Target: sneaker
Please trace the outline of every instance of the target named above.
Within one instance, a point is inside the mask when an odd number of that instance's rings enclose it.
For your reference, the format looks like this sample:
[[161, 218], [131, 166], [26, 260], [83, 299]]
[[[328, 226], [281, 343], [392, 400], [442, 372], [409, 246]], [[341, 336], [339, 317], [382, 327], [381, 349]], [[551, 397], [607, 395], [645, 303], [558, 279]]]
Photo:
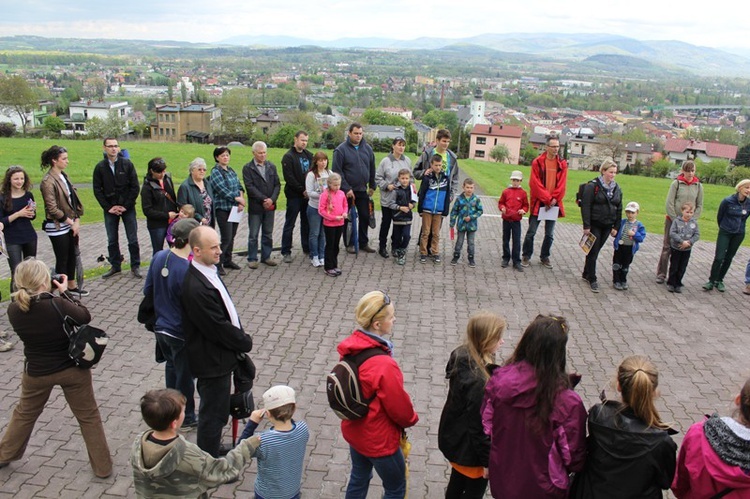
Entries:
[[656, 282], [657, 284], [661, 284], [665, 283], [666, 278], [663, 276], [659, 275], [658, 277], [657, 275]]
[[590, 282], [590, 287], [591, 291], [595, 293], [599, 293], [599, 287], [598, 282], [594, 281], [595, 282]]
[[451, 261], [450, 264], [453, 266], [457, 265], [458, 261], [459, 261], [459, 257], [455, 256], [454, 256]]
[[223, 265], [218, 265], [217, 268], [217, 272], [219, 276], [226, 276], [227, 273]]
[[347, 246], [346, 249], [347, 253], [351, 254], [355, 254], [356, 252], [354, 246]]
[[552, 269], [553, 267], [549, 258], [545, 258], [540, 260], [542, 265], [543, 266], [548, 269]]
[[675, 286], [667, 284], [666, 289], [667, 287], [668, 292], [674, 293], [675, 291]]
[[339, 268], [334, 268], [333, 270], [335, 271], [337, 275], [341, 275], [342, 274], [342, 270]]
[[320, 263], [318, 257], [313, 257], [311, 260], [311, 265], [314, 267], [319, 267], [320, 265]]
[[628, 284], [625, 282], [620, 284], [622, 285], [621, 286], [622, 290], [628, 290], [629, 288]]
[[683, 286], [675, 286], [675, 293], [682, 293], [683, 291]]
[[278, 264], [279, 263], [275, 260], [271, 258], [269, 258], [261, 262], [262, 263], [268, 266], [273, 267], [277, 266]]
[[323, 267], [325, 263], [325, 262], [323, 257], [319, 257], [318, 262], [319, 260], [319, 267]]
[[469, 260], [469, 267], [474, 268], [476, 267], [475, 259], [471, 258]]
[[283, 255], [282, 259], [283, 263], [292, 263], [293, 260], [291, 254], [285, 254], [287, 255]]
[[509, 267], [509, 260], [502, 260], [501, 267], [501, 268], [505, 268]]
[[133, 277], [140, 279], [143, 277], [140, 271], [140, 268], [138, 267], [134, 267], [132, 268], [131, 268], [130, 272]]
[[364, 245], [364, 246], [360, 248], [363, 252], [368, 253], [376, 253], [376, 250], [371, 247], [368, 245]]
[[229, 262], [225, 262], [223, 266], [228, 269], [236, 270], [240, 270], [241, 268], [240, 266], [232, 261], [227, 261]]
[[398, 258], [399, 256], [399, 250], [392, 249], [391, 252], [391, 256], [395, 258]]
[[750, 295], [750, 284], [747, 284], [745, 288], [742, 290], [743, 294]]
[[88, 290], [83, 290], [77, 287], [76, 288], [68, 289], [67, 292], [68, 293], [72, 295], [77, 295], [80, 297], [89, 296], [90, 294]]
[[331, 277], [337, 277], [338, 275], [335, 270], [336, 269], [327, 269], [329, 270], [325, 270], [326, 275], [330, 276]]
[[714, 284], [712, 281], [708, 281], [701, 287], [705, 290], [709, 291], [713, 289], [714, 288]]
[[520, 272], [524, 272], [522, 265], [523, 264], [514, 264], [513, 267], [516, 271]]
[[724, 281], [717, 281], [715, 284], [716, 289], [720, 292], [724, 292], [725, 290], [725, 286], [723, 282]]
[[440, 264], [442, 261], [440, 255], [434, 255], [433, 260], [434, 264]]
[[11, 350], [13, 347], [13, 343], [4, 341], [0, 341], [0, 352], [5, 352]]
[[1, 330], [0, 331], [0, 339], [4, 339], [8, 338], [9, 334], [7, 331]]
[[102, 277], [103, 279], [107, 279], [115, 275], [116, 274], [121, 273], [121, 268], [111, 267], [108, 271], [103, 274]]
[[380, 248], [378, 252], [378, 254], [382, 257], [387, 259], [390, 256], [388, 252], [385, 248]]
[[399, 255], [397, 259], [397, 264], [400, 265], [405, 265], [406, 262], [405, 255]]
[[181, 429], [184, 431], [192, 429], [197, 427], [198, 425], [198, 419], [196, 418], [191, 421], [184, 421], [182, 425], [181, 424]]
[[259, 268], [259, 262], [257, 261], [250, 261], [246, 264], [249, 268], [254, 270]]
[[426, 255], [422, 255], [420, 254], [419, 260], [422, 264], [426, 263], [427, 257]]
[[618, 290], [622, 290], [622, 286], [620, 282], [614, 282], [613, 285], [614, 289]]
[[529, 267], [530, 265], [530, 259], [527, 257], [523, 257], [521, 262], [521, 266], [524, 267]]

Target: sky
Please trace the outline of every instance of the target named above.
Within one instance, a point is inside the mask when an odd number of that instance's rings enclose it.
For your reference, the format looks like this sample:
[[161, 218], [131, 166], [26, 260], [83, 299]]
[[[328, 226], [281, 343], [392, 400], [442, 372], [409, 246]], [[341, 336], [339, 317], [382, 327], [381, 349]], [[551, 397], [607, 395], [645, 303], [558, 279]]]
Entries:
[[381, 37], [408, 40], [426, 36], [435, 37], [460, 38], [488, 33], [604, 33], [626, 36], [640, 40], [678, 40], [696, 45], [717, 48], [750, 48], [750, 37], [746, 36], [747, 18], [737, 12], [737, 2], [718, 0], [692, 7], [687, 3], [648, 0], [610, 1], [581, 0], [577, 2], [541, 0], [496, 1], [490, 0], [379, 0], [369, 1], [305, 0], [262, 1], [234, 0], [129, 0], [121, 2], [102, 2], [98, 0], [0, 0], [0, 36], [17, 35], [75, 38], [106, 38], [219, 42], [232, 36], [249, 35], [284, 35], [317, 40], [332, 40], [343, 38]]

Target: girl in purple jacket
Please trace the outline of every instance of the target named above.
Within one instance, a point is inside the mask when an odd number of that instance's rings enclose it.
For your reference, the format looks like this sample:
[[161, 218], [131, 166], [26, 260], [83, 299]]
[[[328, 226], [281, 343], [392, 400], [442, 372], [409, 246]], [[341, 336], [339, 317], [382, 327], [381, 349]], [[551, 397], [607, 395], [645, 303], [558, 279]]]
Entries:
[[526, 497], [567, 498], [570, 474], [582, 470], [585, 458], [586, 411], [581, 399], [572, 389], [572, 380], [579, 380], [579, 376], [566, 374], [566, 349], [569, 327], [564, 317], [539, 315], [528, 326], [511, 357], [502, 368], [496, 369], [486, 387], [482, 411], [484, 431], [491, 437], [489, 476], [492, 497], [505, 498]]

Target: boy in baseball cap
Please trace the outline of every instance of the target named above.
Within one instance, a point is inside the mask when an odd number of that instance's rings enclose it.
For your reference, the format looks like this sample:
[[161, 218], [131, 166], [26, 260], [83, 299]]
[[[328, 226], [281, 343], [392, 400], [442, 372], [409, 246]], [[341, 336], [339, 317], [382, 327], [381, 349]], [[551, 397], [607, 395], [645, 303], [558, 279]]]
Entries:
[[260, 434], [261, 446], [256, 453], [258, 461], [258, 470], [255, 485], [255, 498], [279, 498], [290, 499], [299, 498], [306, 445], [309, 438], [308, 427], [304, 421], [295, 421], [292, 417], [296, 409], [295, 391], [287, 385], [275, 385], [262, 395], [263, 408], [253, 411], [240, 439], [245, 439], [253, 434], [264, 416], [272, 423], [272, 428]]
[[646, 231], [644, 225], [636, 219], [640, 208], [638, 202], [629, 202], [625, 208], [626, 217], [621, 220], [618, 232], [614, 240], [613, 271], [613, 285], [616, 290], [624, 291], [628, 289], [627, 274], [635, 254], [639, 248], [639, 244], [646, 238]]

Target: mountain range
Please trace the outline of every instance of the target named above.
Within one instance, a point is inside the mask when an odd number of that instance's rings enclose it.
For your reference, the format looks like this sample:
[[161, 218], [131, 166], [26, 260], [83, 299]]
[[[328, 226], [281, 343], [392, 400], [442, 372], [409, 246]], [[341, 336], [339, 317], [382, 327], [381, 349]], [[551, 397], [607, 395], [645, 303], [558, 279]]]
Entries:
[[344, 38], [326, 41], [280, 36], [236, 36], [221, 40], [221, 44], [263, 47], [285, 47], [314, 46], [336, 49], [356, 48], [398, 50], [441, 50], [454, 46], [470, 45], [487, 48], [500, 52], [532, 55], [572, 62], [584, 61], [590, 57], [604, 55], [631, 57], [673, 70], [680, 70], [700, 76], [750, 77], [750, 53], [732, 52], [675, 41], [642, 41], [631, 38], [608, 34], [509, 33], [505, 34], [484, 34], [466, 38], [457, 39], [434, 37], [425, 37], [408, 40], [400, 40], [385, 38]]

